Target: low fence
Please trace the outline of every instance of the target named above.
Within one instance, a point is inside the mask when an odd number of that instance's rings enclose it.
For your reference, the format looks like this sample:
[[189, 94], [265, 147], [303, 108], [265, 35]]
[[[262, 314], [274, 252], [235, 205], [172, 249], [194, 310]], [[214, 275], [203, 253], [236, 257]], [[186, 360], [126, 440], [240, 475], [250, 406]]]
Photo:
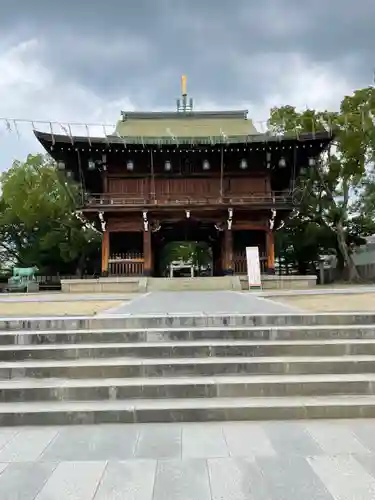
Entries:
[[140, 261], [128, 260], [124, 259], [122, 260], [114, 260], [109, 262], [109, 270], [108, 272], [109, 276], [139, 276], [143, 275], [144, 261]]
[[108, 272], [109, 276], [142, 276], [144, 268], [144, 258], [142, 253], [127, 253], [123, 254], [116, 254], [111, 256], [108, 262]]
[[[349, 281], [349, 273], [347, 268], [342, 270], [335, 268], [324, 269], [324, 284], [328, 284], [333, 283], [337, 281]], [[375, 281], [375, 264], [365, 264], [363, 265], [357, 265], [356, 268], [361, 280], [365, 282], [371, 282], [371, 283]]]
[[[94, 274], [80, 276], [76, 275], [39, 275], [35, 276], [36, 281], [38, 282], [40, 291], [56, 291], [61, 290], [61, 280], [78, 279], [91, 279], [98, 278], [101, 276]], [[6, 277], [0, 281], [0, 293], [5, 291], [8, 286], [8, 282]]]
[[[244, 252], [240, 252], [233, 255], [234, 274], [238, 275], [242, 275], [247, 274], [247, 264], [246, 251]], [[267, 269], [267, 257], [265, 254], [261, 254], [263, 255], [260, 255], [260, 269], [262, 274], [266, 273]]]
[[119, 207], [138, 207], [142, 208], [150, 206], [170, 206], [174, 207], [194, 205], [228, 206], [271, 206], [275, 208], [293, 207], [293, 196], [289, 193], [282, 192], [268, 193], [253, 193], [241, 194], [231, 193], [221, 196], [219, 192], [215, 195], [205, 196], [195, 193], [179, 193], [175, 193], [151, 195], [144, 195], [137, 193], [130, 193], [92, 194], [88, 195], [85, 201], [85, 208], [100, 208], [104, 206]]

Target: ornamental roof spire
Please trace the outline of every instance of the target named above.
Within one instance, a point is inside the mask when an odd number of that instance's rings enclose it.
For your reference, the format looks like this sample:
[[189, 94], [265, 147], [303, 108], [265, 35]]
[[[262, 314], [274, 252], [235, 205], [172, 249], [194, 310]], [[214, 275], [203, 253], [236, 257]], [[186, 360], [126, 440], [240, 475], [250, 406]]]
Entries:
[[177, 99], [177, 112], [188, 113], [193, 111], [193, 100], [194, 99], [190, 98], [188, 103], [187, 92], [187, 79], [186, 75], [182, 75], [181, 80], [181, 88], [182, 98]]

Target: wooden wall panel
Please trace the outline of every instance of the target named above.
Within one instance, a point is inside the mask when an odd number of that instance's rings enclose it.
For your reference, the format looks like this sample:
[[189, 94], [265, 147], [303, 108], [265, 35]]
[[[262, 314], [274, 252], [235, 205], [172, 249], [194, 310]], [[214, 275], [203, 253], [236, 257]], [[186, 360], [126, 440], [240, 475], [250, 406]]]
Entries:
[[110, 232], [137, 232], [143, 230], [143, 226], [141, 216], [141, 214], [137, 215], [131, 220], [124, 218], [109, 218], [107, 225], [107, 230]]
[[252, 194], [256, 193], [263, 194], [269, 192], [269, 181], [267, 178], [257, 177], [255, 178], [233, 178], [229, 180], [229, 192], [232, 194], [238, 193], [239, 194]]
[[220, 188], [220, 179], [216, 178], [211, 179], [203, 178], [172, 178], [168, 179], [155, 179], [155, 188], [156, 194], [166, 195], [171, 194], [186, 194], [190, 195], [194, 194], [209, 195], [218, 195]]
[[143, 195], [148, 195], [148, 178], [136, 178], [134, 179], [124, 178], [108, 177], [108, 192], [114, 194], [129, 194], [136, 195], [134, 194]]
[[[155, 190], [156, 196], [161, 195], [173, 195], [171, 194], [217, 196], [220, 192], [220, 178], [217, 177], [213, 178], [155, 178]], [[270, 192], [270, 183], [268, 177], [256, 177], [252, 178], [240, 177], [235, 178], [225, 178], [223, 181], [224, 192], [232, 194], [252, 194], [257, 193], [262, 194]], [[108, 193], [115, 194], [124, 194], [146, 196], [150, 194], [151, 190], [151, 179], [147, 178], [140, 178], [108, 177]]]

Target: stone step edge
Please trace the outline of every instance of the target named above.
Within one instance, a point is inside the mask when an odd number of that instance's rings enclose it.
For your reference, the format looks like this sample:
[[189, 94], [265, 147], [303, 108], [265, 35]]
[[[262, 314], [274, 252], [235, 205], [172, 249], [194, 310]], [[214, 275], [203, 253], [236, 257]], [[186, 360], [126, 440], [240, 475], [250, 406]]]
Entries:
[[225, 312], [210, 313], [200, 312], [178, 312], [174, 313], [162, 312], [154, 312], [138, 314], [126, 313], [106, 313], [105, 311], [99, 315], [94, 316], [90, 315], [76, 315], [32, 316], [5, 316], [1, 317], [0, 322], [16, 322], [23, 321], [27, 322], [40, 321], [52, 321], [67, 320], [82, 321], [96, 319], [100, 320], [113, 319], [163, 319], [167, 318], [171, 319], [212, 318], [236, 318], [243, 317], [247, 318], [272, 317], [313, 317], [317, 316], [322, 317], [347, 317], [354, 316], [371, 317], [375, 316], [374, 311], [327, 311], [317, 312], [299, 311], [295, 311], [272, 313], [247, 313]]
[[321, 396], [319, 397], [259, 398], [219, 398], [209, 399], [137, 400], [130, 403], [122, 401], [110, 402], [80, 402], [14, 403], [0, 403], [0, 424], [4, 426], [31, 425], [69, 425], [103, 423], [187, 422], [219, 421], [280, 420], [327, 418], [373, 418], [375, 414], [375, 396], [349, 396], [341, 397]]
[[290, 364], [307, 363], [313, 365], [319, 363], [333, 363], [337, 364], [348, 363], [375, 362], [375, 355], [349, 355], [345, 356], [249, 356], [197, 357], [191, 358], [187, 357], [175, 358], [166, 357], [160, 358], [146, 358], [126, 357], [102, 358], [86, 358], [55, 360], [47, 360], [43, 359], [12, 361], [0, 361], [0, 369], [55, 368], [89, 367], [126, 366], [154, 366], [189, 365], [222, 364], [234, 365], [241, 364], [275, 364], [279, 363]]
[[5, 335], [5, 336], [36, 335], [40, 336], [45, 335], [61, 335], [90, 334], [94, 335], [116, 333], [157, 333], [172, 332], [176, 334], [179, 332], [194, 332], [211, 331], [215, 332], [257, 331], [296, 331], [333, 330], [331, 331], [354, 330], [375, 330], [375, 323], [371, 324], [352, 324], [312, 325], [277, 325], [251, 326], [247, 325], [239, 326], [227, 325], [229, 326], [210, 326], [172, 327], [152, 327], [148, 328], [144, 327], [132, 328], [96, 328], [68, 329], [34, 330], [30, 329], [10, 330], [0, 330], [0, 336]]
[[63, 389], [78, 388], [132, 387], [185, 386], [232, 385], [265, 385], [292, 384], [357, 383], [371, 383], [375, 382], [375, 373], [363, 373], [357, 374], [311, 374], [291, 375], [287, 374], [273, 375], [228, 375], [206, 376], [178, 377], [126, 378], [110, 378], [102, 379], [98, 378], [82, 379], [52, 379], [48, 378], [32, 379], [34, 378], [0, 380], [0, 391], [17, 390]]
[[271, 315], [260, 314], [256, 315], [204, 315], [164, 316], [152, 315], [139, 317], [130, 315], [121, 315], [95, 316], [82, 318], [77, 316], [73, 317], [53, 317], [43, 318], [39, 317], [25, 318], [0, 318], [0, 329], [8, 331], [28, 330], [35, 329], [41, 330], [70, 329], [80, 328], [117, 327], [139, 328], [158, 327], [178, 328], [190, 325], [195, 327], [220, 326], [225, 328], [231, 325], [236, 326], [249, 326], [298, 325], [302, 326], [309, 325], [342, 325], [349, 324], [353, 325], [375, 323], [375, 313], [358, 313], [347, 313], [285, 314]]
[[241, 347], [276, 346], [285, 347], [304, 346], [308, 347], [339, 346], [358, 346], [375, 345], [375, 338], [371, 339], [364, 338], [356, 339], [313, 339], [299, 340], [287, 339], [283, 340], [233, 339], [215, 339], [164, 341], [120, 342], [66, 343], [56, 344], [52, 343], [42, 344], [10, 344], [0, 345], [0, 352], [27, 351], [43, 351], [54, 350], [58, 351], [69, 350], [80, 350], [89, 349], [100, 350], [120, 348], [123, 349], [138, 349], [151, 348], [160, 349], [169, 348], [173, 349], [193, 347], [201, 348], [208, 347]]

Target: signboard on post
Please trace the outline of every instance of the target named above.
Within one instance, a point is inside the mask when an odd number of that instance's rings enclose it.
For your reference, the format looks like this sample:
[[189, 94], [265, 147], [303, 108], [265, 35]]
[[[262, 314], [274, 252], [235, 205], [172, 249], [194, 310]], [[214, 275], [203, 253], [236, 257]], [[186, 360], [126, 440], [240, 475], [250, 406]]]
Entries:
[[246, 247], [247, 269], [248, 275], [249, 289], [256, 288], [262, 288], [261, 277], [260, 263], [259, 252], [259, 247]]

